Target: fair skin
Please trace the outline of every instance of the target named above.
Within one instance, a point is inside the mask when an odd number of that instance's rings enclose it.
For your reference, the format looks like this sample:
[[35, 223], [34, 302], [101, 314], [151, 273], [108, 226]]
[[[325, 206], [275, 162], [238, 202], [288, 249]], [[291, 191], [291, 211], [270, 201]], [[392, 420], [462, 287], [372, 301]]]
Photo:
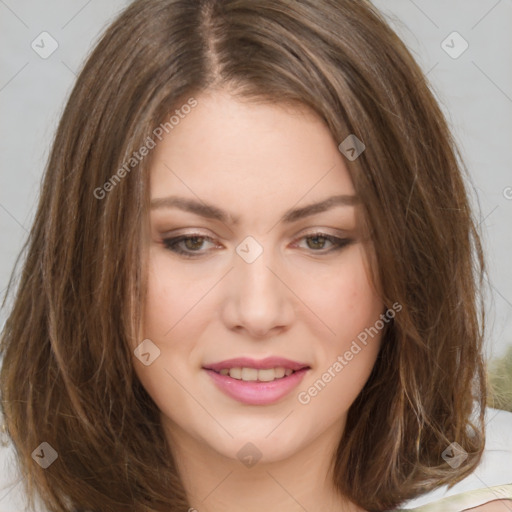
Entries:
[[[201, 512], [260, 511], [338, 510], [361, 511], [336, 493], [328, 477], [329, 462], [343, 431], [347, 412], [369, 376], [379, 350], [380, 335], [374, 336], [308, 404], [298, 402], [298, 394], [313, 385], [367, 326], [373, 326], [386, 309], [368, 276], [363, 240], [356, 221], [357, 205], [345, 204], [287, 223], [279, 222], [285, 211], [316, 203], [334, 195], [354, 196], [355, 192], [343, 158], [324, 123], [310, 113], [234, 100], [227, 92], [197, 96], [198, 106], [155, 148], [152, 162], [150, 191], [152, 200], [176, 196], [208, 202], [240, 218], [236, 225], [169, 207], [152, 208], [150, 215], [148, 290], [141, 339], [149, 339], [160, 349], [160, 356], [147, 366], [136, 362], [137, 375], [162, 412], [162, 420], [192, 506]], [[273, 355], [308, 364], [301, 384], [271, 404], [246, 404], [227, 395], [214, 384], [204, 365], [238, 357], [249, 357], [258, 361]], [[179, 243], [181, 249], [201, 254], [190, 259], [173, 252], [162, 243], [162, 239], [195, 233], [212, 238]], [[249, 264], [235, 249], [249, 235], [263, 248], [263, 253]], [[256, 465], [247, 467], [236, 453], [249, 442], [262, 454]], [[335, 243], [313, 236], [318, 232], [343, 239], [352, 241], [334, 252]], [[255, 456], [254, 448], [244, 448]]]

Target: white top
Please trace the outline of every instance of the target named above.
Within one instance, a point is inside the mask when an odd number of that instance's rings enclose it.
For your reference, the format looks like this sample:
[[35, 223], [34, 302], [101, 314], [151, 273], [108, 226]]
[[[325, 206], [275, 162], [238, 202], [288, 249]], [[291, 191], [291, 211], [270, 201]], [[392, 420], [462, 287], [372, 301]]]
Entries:
[[[444, 512], [458, 512], [481, 505], [499, 499], [512, 499], [512, 484], [508, 485], [489, 487], [465, 492], [439, 500], [433, 502], [419, 507], [414, 508], [398, 509], [400, 511], [429, 512], [437, 512], [442, 510]], [[512, 500], [509, 508], [512, 510]]]
[[[458, 512], [481, 505], [497, 499], [512, 499], [512, 413], [487, 407], [486, 412], [486, 444], [482, 459], [479, 465], [472, 474], [448, 490], [447, 485], [401, 505], [400, 511], [431, 512], [437, 511], [450, 512]], [[512, 501], [509, 507], [512, 511]]]

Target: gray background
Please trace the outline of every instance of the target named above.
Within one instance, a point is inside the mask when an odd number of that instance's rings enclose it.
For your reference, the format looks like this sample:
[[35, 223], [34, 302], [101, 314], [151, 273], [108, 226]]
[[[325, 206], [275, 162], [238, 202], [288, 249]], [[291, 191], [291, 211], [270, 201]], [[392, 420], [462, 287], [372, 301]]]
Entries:
[[[510, 221], [512, 217], [512, 180], [510, 147], [512, 139], [512, 0], [374, 0], [374, 4], [388, 16], [392, 25], [408, 46], [427, 75], [455, 134], [475, 186], [475, 203], [481, 205], [479, 214], [490, 273], [490, 294], [488, 298], [489, 328], [487, 350], [489, 356], [500, 356], [512, 343], [512, 269], [510, 263], [512, 244]], [[32, 221], [36, 206], [40, 181], [58, 119], [84, 58], [117, 12], [130, 2], [119, 0], [54, 0], [42, 2], [34, 0], [0, 0], [0, 291], [3, 295], [9, 276]], [[21, 510], [19, 486], [11, 486], [15, 479], [8, 476], [9, 456], [0, 461], [0, 511]], [[440, 45], [453, 31], [457, 31], [469, 44], [468, 50], [454, 60]], [[44, 60], [30, 47], [33, 41], [39, 42], [42, 31], [48, 32], [58, 43], [58, 49]], [[461, 44], [454, 39], [455, 51]], [[6, 314], [4, 310], [0, 319], [2, 324]]]

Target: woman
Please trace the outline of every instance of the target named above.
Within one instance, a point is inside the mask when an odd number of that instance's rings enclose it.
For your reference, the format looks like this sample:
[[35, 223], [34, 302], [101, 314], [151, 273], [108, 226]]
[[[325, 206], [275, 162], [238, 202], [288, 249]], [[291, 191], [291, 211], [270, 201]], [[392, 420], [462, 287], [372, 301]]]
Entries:
[[81, 72], [61, 120], [54, 143], [14, 305], [2, 335], [1, 393], [8, 432], [16, 447], [30, 497], [37, 491], [50, 511], [278, 510], [385, 511], [439, 486], [458, 482], [477, 468], [484, 446], [485, 371], [482, 354], [483, 323], [480, 295], [484, 263], [455, 147], [443, 117], [413, 57], [369, 3], [344, 0], [202, 0], [198, 1], [142, 0], [133, 2], [108, 29]]

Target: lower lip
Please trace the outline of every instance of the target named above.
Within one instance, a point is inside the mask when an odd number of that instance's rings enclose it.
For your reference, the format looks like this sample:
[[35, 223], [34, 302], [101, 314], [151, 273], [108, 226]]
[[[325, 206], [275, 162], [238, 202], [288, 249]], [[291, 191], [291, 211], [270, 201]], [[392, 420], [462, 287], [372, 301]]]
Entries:
[[222, 375], [212, 370], [205, 369], [219, 389], [232, 398], [242, 403], [252, 405], [266, 405], [276, 402], [291, 392], [302, 380], [309, 368], [305, 368], [295, 372], [288, 376], [270, 382], [252, 381], [245, 381], [232, 378], [228, 376]]

